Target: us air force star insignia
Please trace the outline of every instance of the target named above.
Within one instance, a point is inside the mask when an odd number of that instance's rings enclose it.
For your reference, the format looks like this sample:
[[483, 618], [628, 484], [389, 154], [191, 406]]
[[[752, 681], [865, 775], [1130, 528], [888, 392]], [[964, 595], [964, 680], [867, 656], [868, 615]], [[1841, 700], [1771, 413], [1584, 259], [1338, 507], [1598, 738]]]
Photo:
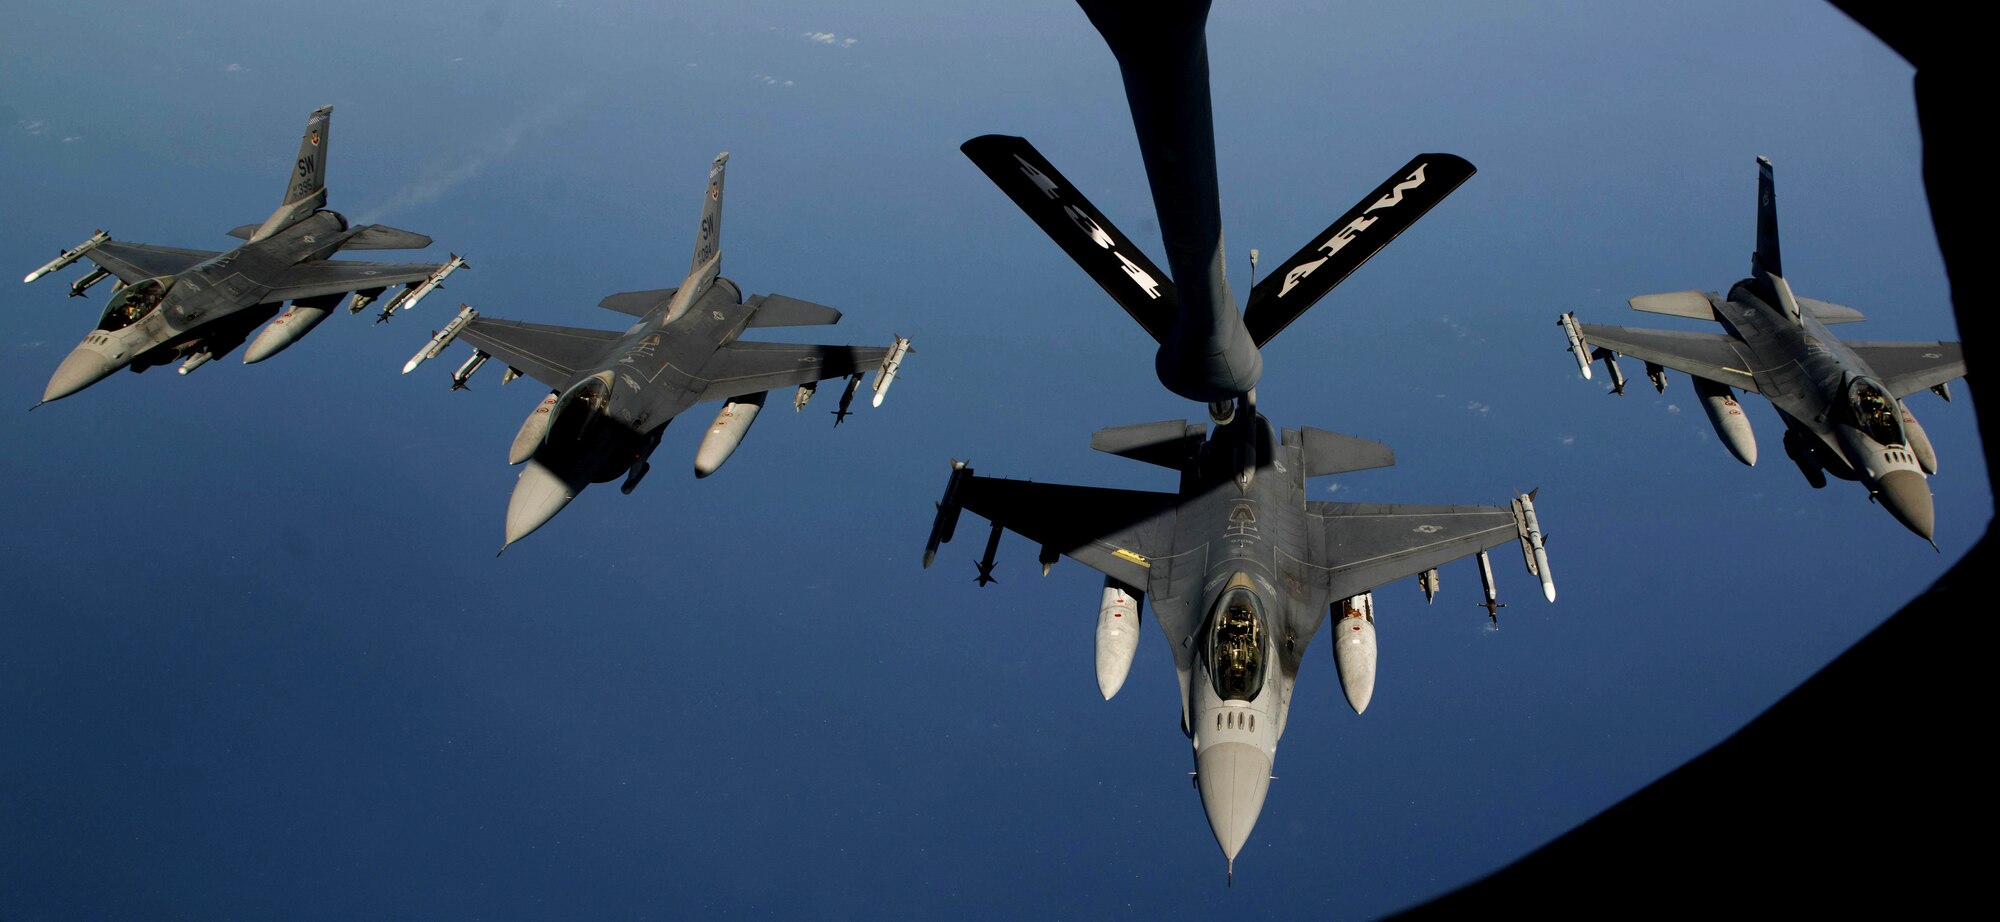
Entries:
[[725, 319], [724, 315], [720, 310], [715, 310], [711, 312], [714, 320], [721, 321]]
[[1426, 524], [1415, 527], [1414, 531], [1425, 534], [1433, 534], [1442, 530], [1441, 526], [1430, 524]]
[[302, 239], [303, 242], [308, 243], [316, 243], [317, 241], [315, 235], [305, 235]]

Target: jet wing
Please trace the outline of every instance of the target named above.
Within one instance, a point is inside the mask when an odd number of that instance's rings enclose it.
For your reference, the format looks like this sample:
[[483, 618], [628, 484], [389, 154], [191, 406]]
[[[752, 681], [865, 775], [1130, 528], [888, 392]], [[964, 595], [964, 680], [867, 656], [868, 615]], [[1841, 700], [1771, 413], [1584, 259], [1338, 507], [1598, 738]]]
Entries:
[[879, 366], [888, 350], [884, 348], [738, 341], [721, 346], [701, 368], [697, 376], [702, 380], [700, 400], [719, 400], [860, 373]]
[[1744, 355], [1740, 342], [1725, 334], [1637, 329], [1590, 324], [1578, 324], [1584, 339], [1589, 344], [1749, 392], [1758, 392], [1751, 361]]
[[605, 358], [607, 346], [622, 338], [622, 333], [584, 328], [576, 328], [479, 317], [469, 322], [457, 336], [480, 350], [552, 388], [560, 389], [568, 385], [582, 369], [592, 367]]
[[83, 255], [125, 283], [130, 284], [149, 278], [175, 275], [209, 259], [222, 255], [216, 251], [175, 248], [138, 243], [129, 243], [107, 240], [88, 251]]
[[1172, 532], [1179, 500], [1174, 494], [1066, 485], [972, 476], [961, 485], [958, 500], [962, 508], [1131, 586], [1146, 587], [1153, 558], [1171, 553]]
[[1847, 342], [1847, 346], [1879, 376], [1886, 387], [1898, 398], [1963, 377], [1967, 370], [1960, 342]]
[[1481, 506], [1332, 503], [1307, 502], [1309, 516], [1318, 519], [1318, 530], [1308, 529], [1318, 541], [1311, 554], [1316, 565], [1324, 569], [1331, 599], [1346, 598], [1519, 538], [1511, 507]]
[[341, 294], [356, 291], [424, 281], [441, 267], [439, 263], [393, 264], [330, 260], [319, 260], [302, 263], [287, 268], [266, 282], [273, 289], [263, 298], [265, 303]]

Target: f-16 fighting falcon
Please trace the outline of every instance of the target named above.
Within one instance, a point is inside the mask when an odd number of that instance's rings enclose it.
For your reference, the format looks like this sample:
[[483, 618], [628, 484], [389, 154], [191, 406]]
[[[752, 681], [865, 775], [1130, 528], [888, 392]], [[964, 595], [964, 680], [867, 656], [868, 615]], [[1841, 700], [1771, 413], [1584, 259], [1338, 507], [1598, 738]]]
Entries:
[[342, 214], [326, 209], [325, 174], [331, 106], [311, 113], [282, 203], [263, 223], [244, 225], [227, 232], [247, 242], [228, 253], [114, 241], [103, 230], [25, 277], [29, 283], [87, 257], [98, 267], [71, 285], [70, 295], [79, 296], [108, 275], [117, 277], [116, 289], [94, 329], [56, 369], [40, 402], [45, 403], [68, 396], [127, 366], [136, 372], [178, 360], [182, 376], [241, 345], [258, 323], [270, 322], [243, 353], [247, 365], [279, 353], [317, 326], [346, 294], [355, 293], [349, 311], [358, 312], [392, 285], [407, 285], [383, 310], [382, 317], [413, 306], [465, 262], [455, 255], [443, 264], [391, 264], [330, 260], [341, 250], [422, 249], [432, 242], [427, 236], [380, 225], [349, 226]]
[[1924, 475], [1937, 472], [1937, 460], [1929, 439], [1902, 398], [1927, 388], [1949, 400], [1948, 383], [1967, 372], [1959, 342], [1840, 342], [1828, 326], [1866, 319], [1854, 308], [1795, 295], [1782, 270], [1772, 165], [1760, 156], [1756, 243], [1749, 277], [1734, 284], [1727, 297], [1693, 290], [1633, 297], [1628, 303], [1636, 310], [1721, 323], [1724, 333], [1648, 330], [1580, 323], [1571, 312], [1558, 319], [1585, 379], [1591, 377], [1591, 362], [1603, 360], [1614, 392], [1622, 394], [1625, 381], [1616, 359], [1620, 354], [1643, 360], [1650, 383], [1664, 392], [1668, 368], [1688, 373], [1721, 442], [1745, 465], [1755, 465], [1758, 453], [1750, 425], [1731, 389], [1766, 396], [1784, 424], [1783, 448], [1815, 490], [1826, 486], [1826, 474], [1858, 482], [1901, 523], [1929, 542], [1934, 533], [1934, 506]]
[[475, 352], [453, 375], [453, 388], [461, 388], [490, 357], [508, 366], [503, 384], [524, 373], [552, 388], [519, 429], [510, 450], [509, 463], [524, 464], [506, 512], [504, 549], [549, 521], [587, 485], [624, 477], [622, 492], [629, 494], [650, 469], [648, 459], [670, 421], [689, 406], [712, 399], [725, 401], [696, 453], [695, 476], [712, 475], [737, 448], [773, 389], [797, 386], [794, 408], [802, 408], [820, 379], [848, 377], [835, 420], [843, 419], [868, 367], [877, 367], [872, 403], [879, 407], [911, 344], [899, 336], [889, 349], [738, 341], [745, 328], [834, 324], [842, 317], [836, 309], [776, 294], [744, 297], [734, 281], [718, 276], [725, 152], [711, 165], [690, 272], [677, 288], [617, 293], [604, 298], [598, 306], [639, 318], [623, 332], [488, 319], [466, 307], [403, 367], [406, 374], [460, 337], [474, 346]]
[[1120, 61], [1172, 273], [1170, 280], [1023, 139], [990, 135], [967, 142], [962, 149], [1160, 344], [1154, 365], [1162, 383], [1179, 396], [1206, 402], [1214, 428], [1175, 419], [1096, 432], [1093, 448], [1170, 468], [1180, 476], [1176, 493], [1047, 484], [983, 477], [955, 461], [923, 562], [952, 537], [961, 509], [992, 522], [977, 581], [990, 583], [1000, 531], [1010, 529], [1039, 544], [1044, 571], [1064, 554], [1105, 575], [1095, 649], [1100, 692], [1108, 699], [1122, 686], [1136, 649], [1140, 604], [1149, 595], [1178, 672], [1183, 730], [1193, 741], [1196, 786], [1230, 872], [1262, 809], [1298, 670], [1308, 645], [1332, 610], [1337, 622], [1333, 654], [1347, 700], [1358, 714], [1372, 699], [1376, 659], [1372, 589], [1414, 575], [1428, 597], [1438, 589], [1437, 566], [1476, 553], [1489, 614], [1499, 607], [1485, 549], [1516, 539], [1550, 602], [1555, 594], [1531, 493], [1505, 506], [1379, 505], [1307, 501], [1307, 478], [1391, 465], [1394, 453], [1379, 443], [1309, 428], [1275, 430], [1255, 408], [1261, 346], [1473, 173], [1472, 164], [1449, 154], [1420, 154], [1259, 285], [1239, 315], [1224, 275], [1204, 30], [1209, 0], [1127, 6], [1105, 0], [1080, 1]]

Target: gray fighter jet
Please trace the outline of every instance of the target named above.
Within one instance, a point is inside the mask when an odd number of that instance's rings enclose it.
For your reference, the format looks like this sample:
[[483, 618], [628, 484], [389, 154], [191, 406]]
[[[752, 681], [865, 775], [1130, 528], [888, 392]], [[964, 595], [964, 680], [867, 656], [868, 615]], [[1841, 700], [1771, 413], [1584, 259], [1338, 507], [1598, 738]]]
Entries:
[[525, 465], [509, 502], [502, 550], [545, 524], [588, 485], [625, 477], [621, 492], [629, 494], [650, 469], [648, 459], [671, 419], [697, 402], [725, 401], [696, 454], [695, 476], [712, 475], [736, 449], [773, 389], [798, 386], [795, 408], [802, 408], [820, 379], [849, 378], [835, 418], [843, 419], [867, 369], [876, 368], [873, 403], [879, 406], [911, 344], [900, 336], [889, 349], [738, 341], [745, 328], [834, 324], [842, 317], [836, 309], [776, 294], [744, 297], [734, 281], [718, 276], [725, 152], [711, 165], [691, 269], [678, 288], [617, 293], [604, 298], [598, 306], [639, 318], [623, 332], [486, 319], [468, 306], [405, 365], [405, 374], [461, 337], [475, 347], [475, 353], [452, 376], [458, 389], [491, 357], [509, 366], [503, 383], [523, 373], [552, 388], [516, 434], [508, 461]]
[[1937, 459], [1928, 438], [1902, 399], [1926, 388], [1949, 400], [1948, 382], [1964, 376], [1966, 368], [1959, 342], [1841, 342], [1828, 330], [1829, 325], [1865, 320], [1854, 308], [1795, 295], [1781, 268], [1772, 165], [1760, 156], [1756, 246], [1751, 262], [1751, 277], [1737, 282], [1725, 296], [1693, 290], [1633, 297], [1628, 303], [1636, 310], [1721, 323], [1724, 333], [1648, 330], [1580, 323], [1571, 312], [1558, 319], [1585, 379], [1591, 377], [1591, 362], [1603, 360], [1615, 393], [1623, 393], [1625, 380], [1616, 360], [1621, 354], [1645, 361], [1648, 378], [1659, 391], [1666, 389], [1666, 368], [1688, 373], [1721, 442], [1745, 465], [1755, 465], [1758, 451], [1750, 426], [1732, 390], [1766, 396], [1784, 424], [1783, 448], [1815, 489], [1826, 486], [1826, 475], [1857, 481], [1900, 522], [1929, 542], [1934, 533], [1934, 507], [1924, 475], [1937, 472]]
[[182, 375], [240, 346], [258, 324], [271, 321], [244, 352], [245, 364], [259, 362], [285, 349], [320, 323], [346, 294], [355, 293], [349, 310], [356, 313], [394, 284], [408, 286], [382, 311], [384, 320], [394, 310], [411, 308], [465, 262], [455, 255], [443, 264], [384, 264], [327, 259], [341, 250], [422, 249], [432, 242], [427, 236], [380, 225], [349, 226], [342, 214], [326, 209], [325, 174], [331, 106], [311, 113], [282, 204], [263, 223], [244, 225], [227, 232], [248, 242], [226, 253], [115, 241], [102, 231], [26, 276], [29, 283], [87, 257], [98, 267], [71, 286], [71, 296], [79, 296], [108, 275], [116, 277], [117, 287], [94, 329], [57, 368], [40, 402], [44, 403], [68, 396], [127, 366], [136, 372], [179, 360]]
[[1391, 465], [1394, 453], [1379, 443], [1309, 428], [1275, 431], [1255, 408], [1261, 346], [1474, 172], [1471, 164], [1450, 154], [1423, 154], [1407, 164], [1253, 290], [1240, 315], [1224, 278], [1204, 32], [1208, 0], [1127, 6], [1102, 0], [1081, 3], [1120, 60], [1173, 276], [1168, 279], [1024, 139], [999, 136], [975, 138], [962, 149], [1159, 343], [1155, 370], [1170, 391], [1207, 404], [1215, 428], [1176, 420], [1100, 430], [1091, 440], [1095, 449], [1167, 467], [1180, 475], [1177, 492], [1149, 492], [983, 478], [956, 461], [923, 560], [928, 567], [966, 509], [993, 523], [976, 580], [990, 583], [1001, 530], [1011, 530], [1039, 544], [1043, 571], [1064, 555], [1105, 574], [1096, 650], [1099, 690], [1108, 699], [1122, 686], [1137, 646], [1139, 606], [1150, 595], [1179, 676], [1183, 731], [1193, 740], [1196, 787], [1231, 870], [1261, 811], [1300, 662], [1331, 609], [1337, 619], [1334, 656], [1347, 700], [1358, 714], [1372, 699], [1376, 658], [1372, 589], [1414, 575], [1428, 597], [1436, 592], [1440, 564], [1476, 554], [1490, 614], [1499, 607], [1485, 549], [1516, 539], [1550, 602], [1555, 594], [1531, 494], [1516, 496], [1508, 506], [1379, 505], [1307, 501], [1307, 478]]

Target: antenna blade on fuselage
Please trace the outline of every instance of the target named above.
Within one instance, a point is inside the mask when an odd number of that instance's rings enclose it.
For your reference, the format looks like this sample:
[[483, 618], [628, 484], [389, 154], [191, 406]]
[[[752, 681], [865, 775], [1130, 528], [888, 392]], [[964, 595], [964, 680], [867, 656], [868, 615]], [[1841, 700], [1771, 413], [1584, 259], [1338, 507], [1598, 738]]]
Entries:
[[1418, 155], [1327, 228], [1316, 241], [1294, 254], [1253, 288], [1245, 309], [1245, 322], [1257, 347], [1265, 344], [1476, 172], [1474, 165], [1453, 154], [1431, 153]]

